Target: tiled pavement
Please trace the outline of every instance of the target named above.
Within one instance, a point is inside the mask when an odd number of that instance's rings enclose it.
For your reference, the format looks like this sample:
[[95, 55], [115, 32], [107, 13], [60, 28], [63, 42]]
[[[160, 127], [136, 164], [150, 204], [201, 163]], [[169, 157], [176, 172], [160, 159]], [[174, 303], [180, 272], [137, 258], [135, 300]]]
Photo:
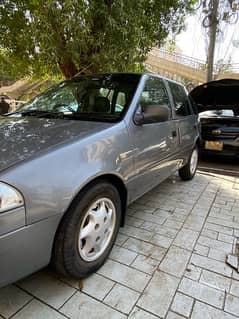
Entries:
[[199, 319], [232, 319], [239, 318], [239, 275], [225, 263], [225, 256], [233, 251], [233, 246], [239, 234], [239, 179], [231, 177], [204, 175], [198, 174], [192, 182], [181, 182], [177, 177], [169, 179], [129, 207], [127, 215], [126, 226], [121, 229], [110, 258], [98, 272], [82, 282], [61, 278], [47, 269], [37, 273], [13, 285], [0, 289], [0, 318], [27, 319], [62, 319], [67, 318], [78, 319], [119, 319], [123, 318], [138, 319], [155, 319], [159, 318], [174, 319], [186, 318]]

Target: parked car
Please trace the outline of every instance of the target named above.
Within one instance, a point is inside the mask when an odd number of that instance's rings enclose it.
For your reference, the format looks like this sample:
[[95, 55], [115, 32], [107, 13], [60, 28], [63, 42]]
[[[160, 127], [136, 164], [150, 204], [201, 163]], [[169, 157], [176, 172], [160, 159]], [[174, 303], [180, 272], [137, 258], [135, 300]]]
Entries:
[[239, 157], [239, 103], [238, 99], [239, 85], [239, 80], [229, 79], [224, 79], [222, 80], [214, 81], [198, 86], [190, 93], [191, 97], [197, 105], [201, 126], [201, 134], [202, 138], [201, 143], [201, 150], [203, 154], [224, 155], [222, 156]]
[[155, 75], [148, 74], [117, 73], [77, 77], [54, 86], [14, 112], [0, 119], [0, 138], [1, 142], [0, 159], [0, 287], [13, 282], [45, 266], [51, 261], [60, 273], [78, 278], [84, 277], [97, 270], [105, 261], [115, 241], [119, 227], [124, 225], [126, 206], [154, 187], [178, 169], [182, 180], [189, 180], [193, 178], [197, 168], [199, 133], [197, 117], [194, 113], [186, 92], [182, 85]]

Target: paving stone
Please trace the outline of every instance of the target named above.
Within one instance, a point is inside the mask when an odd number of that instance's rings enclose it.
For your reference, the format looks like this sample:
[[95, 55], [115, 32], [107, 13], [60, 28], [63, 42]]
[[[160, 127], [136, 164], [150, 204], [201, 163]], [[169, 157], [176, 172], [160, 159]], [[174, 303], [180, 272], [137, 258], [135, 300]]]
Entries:
[[150, 238], [149, 242], [161, 247], [166, 248], [166, 249], [169, 248], [173, 240], [170, 238], [157, 234], [153, 235], [151, 239]]
[[170, 219], [168, 219], [164, 224], [164, 226], [178, 230], [182, 227], [183, 223], [183, 222], [178, 221]]
[[61, 281], [43, 272], [39, 272], [19, 282], [18, 283], [18, 287], [19, 286], [28, 292], [45, 302], [51, 306], [57, 309], [63, 305], [66, 301], [68, 299], [75, 293], [75, 289], [67, 285]]
[[225, 234], [219, 233], [218, 240], [228, 243], [233, 244], [235, 238], [232, 236], [227, 235]]
[[169, 250], [161, 263], [159, 267], [160, 269], [161, 270], [178, 277], [182, 276], [186, 268], [186, 266], [190, 258], [191, 254], [189, 251], [179, 247], [175, 246], [171, 246]]
[[162, 225], [160, 227], [156, 224], [151, 222], [146, 222], [140, 227], [142, 228], [152, 232], [152, 231], [156, 233], [170, 238], [174, 238], [176, 235], [178, 231], [178, 230], [166, 227]]
[[205, 236], [206, 237], [213, 238], [211, 239], [216, 239], [218, 238], [218, 234], [220, 234], [216, 231], [215, 231], [208, 229], [203, 229], [201, 233], [201, 235]]
[[193, 280], [198, 281], [201, 275], [202, 269], [191, 264], [189, 264], [186, 269], [184, 275], [184, 276]]
[[144, 220], [138, 218], [134, 216], [127, 216], [126, 214], [126, 218], [125, 223], [132, 226], [139, 227], [144, 223]]
[[228, 294], [226, 297], [225, 307], [225, 311], [226, 311], [233, 314], [234, 315], [239, 316], [239, 298], [235, 297], [236, 296], [230, 295]]
[[204, 256], [208, 256], [209, 251], [209, 247], [203, 245], [197, 244], [194, 249], [193, 252], [195, 252], [197, 254]]
[[191, 319], [236, 319], [238, 318], [234, 316], [224, 312], [220, 310], [203, 303], [196, 301], [192, 314]]
[[174, 213], [172, 216], [174, 220], [181, 221], [179, 222], [184, 222], [186, 219], [188, 215], [189, 214]]
[[189, 228], [189, 229], [197, 231], [201, 231], [202, 228], [205, 220], [205, 218], [200, 216], [193, 215], [189, 215], [189, 216], [186, 221], [184, 225], [185, 228]]
[[228, 254], [226, 258], [226, 263], [232, 267], [232, 268], [237, 269], [238, 269], [238, 266], [239, 262], [238, 257], [237, 255], [229, 254]]
[[23, 291], [17, 287], [11, 285], [0, 289], [0, 315], [5, 316], [3, 317], [8, 318], [11, 316], [15, 313], [31, 300], [33, 297]]
[[115, 286], [106, 297], [104, 300], [104, 304], [105, 303], [120, 311], [124, 313], [129, 314], [132, 309], [134, 306], [140, 295], [140, 294], [130, 289], [125, 287], [118, 284], [115, 285]]
[[128, 317], [128, 319], [157, 319], [159, 318], [155, 316], [137, 307], [135, 307], [132, 312]]
[[207, 237], [201, 236], [200, 236], [198, 240], [198, 243], [215, 249], [224, 251], [228, 253], [231, 253], [232, 251], [232, 244], [230, 244], [217, 240], [212, 239]]
[[187, 249], [192, 250], [198, 237], [199, 233], [191, 230], [190, 229], [182, 228], [177, 235], [173, 243], [174, 245]]
[[83, 280], [83, 286], [82, 291], [95, 298], [101, 300], [105, 299], [104, 298], [113, 287], [115, 284], [116, 283], [112, 281], [95, 273], [89, 277]]
[[194, 299], [180, 293], [176, 293], [176, 295], [175, 295], [171, 309], [175, 312], [187, 317], [189, 317], [193, 306]]
[[229, 292], [231, 283], [231, 280], [228, 278], [217, 274], [206, 270], [203, 270], [200, 280], [200, 282], [217, 289], [224, 291]]
[[183, 319], [186, 318], [180, 315], [170, 311], [167, 316], [166, 319]]
[[153, 277], [149, 284], [145, 290], [142, 296], [138, 302], [138, 306], [156, 315], [161, 317], [165, 317], [175, 293], [180, 280], [168, 274], [161, 272], [156, 272]]
[[66, 319], [66, 317], [61, 314], [53, 309], [37, 300], [33, 299], [35, 300], [32, 301], [25, 307], [15, 315], [11, 318], [14, 319]]
[[154, 212], [152, 213], [138, 212], [133, 216], [137, 216], [136, 217], [141, 219], [142, 221], [146, 221], [153, 222], [159, 225], [162, 225], [166, 220], [166, 218], [164, 217], [162, 217], [158, 215]]
[[148, 256], [146, 257], [151, 257], [160, 261], [161, 261], [164, 256], [166, 252], [166, 250], [165, 248], [156, 246], [152, 244], [141, 241], [137, 239], [131, 238], [129, 238], [125, 243], [123, 246], [124, 247], [131, 250], [143, 255]]
[[230, 291], [230, 295], [231, 294], [235, 296], [239, 297], [239, 282], [235, 280], [232, 280]]
[[[119, 312], [88, 296], [80, 292], [78, 292], [59, 310], [69, 318], [74, 319], [104, 319], [108, 318], [113, 319], [122, 319], [127, 317], [125, 316]], [[45, 318], [49, 319], [46, 316]]]
[[109, 257], [110, 258], [116, 261], [118, 261], [124, 264], [129, 265], [130, 265], [137, 256], [137, 253], [134, 252], [129, 250], [115, 245], [112, 250]]
[[232, 212], [224, 209], [221, 209], [220, 212], [214, 213], [210, 212], [210, 217], [213, 217], [219, 219], [224, 219], [229, 221], [233, 221], [233, 217]]
[[210, 258], [194, 254], [193, 254], [190, 262], [194, 265], [205, 269], [211, 271], [230, 277], [231, 277], [232, 273], [232, 269], [224, 263]]
[[205, 302], [219, 308], [222, 308], [223, 306], [224, 297], [224, 293], [220, 291], [207, 286], [187, 278], [183, 278], [181, 282], [178, 290], [183, 293], [201, 301]]
[[115, 243], [119, 246], [123, 245], [129, 237], [130, 236], [123, 235], [125, 234], [118, 233], [116, 240], [116, 241]]
[[239, 275], [238, 271], [233, 270], [232, 277], [234, 279], [238, 281], [239, 281]]
[[220, 225], [221, 226], [229, 227], [239, 229], [239, 224], [238, 222], [234, 222], [222, 219], [218, 220], [220, 219], [213, 217], [208, 217], [208, 222]]
[[206, 229], [212, 230], [218, 232], [219, 232], [230, 235], [233, 235], [233, 228], [223, 226], [207, 222], [206, 221], [205, 228]]
[[215, 259], [219, 261], [225, 262], [226, 260], [227, 253], [226, 252], [211, 248], [210, 247], [208, 257], [213, 258], [211, 259]]
[[147, 240], [151, 239], [152, 235], [152, 233], [146, 230], [139, 228], [138, 228], [132, 226], [126, 225], [122, 228], [120, 228], [120, 233], [124, 233], [123, 234], [128, 236], [137, 238], [138, 239], [147, 241]]
[[98, 273], [108, 278], [124, 285], [135, 290], [140, 292], [144, 289], [148, 282], [151, 277], [150, 276], [139, 271], [135, 269], [131, 268], [127, 266], [111, 260], [108, 260], [98, 271]]
[[[161, 217], [165, 218], [165, 219], [169, 218], [173, 216], [173, 212], [169, 212], [161, 209], [156, 209], [154, 213]], [[159, 204], [160, 206], [160, 203]]]
[[155, 259], [141, 255], [138, 255], [134, 262], [131, 265], [132, 267], [147, 273], [150, 274], [152, 274], [155, 270], [157, 267], [159, 263], [159, 261]]

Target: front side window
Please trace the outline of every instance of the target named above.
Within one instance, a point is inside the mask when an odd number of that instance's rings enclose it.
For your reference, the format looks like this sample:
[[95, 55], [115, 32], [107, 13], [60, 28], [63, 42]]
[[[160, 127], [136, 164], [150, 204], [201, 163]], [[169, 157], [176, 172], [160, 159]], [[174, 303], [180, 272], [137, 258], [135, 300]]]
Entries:
[[155, 105], [155, 107], [160, 106], [165, 106], [169, 108], [170, 110], [170, 103], [166, 88], [162, 79], [155, 77], [149, 77], [146, 81], [144, 88], [141, 95], [139, 103], [142, 109], [142, 110], [148, 105]]
[[63, 118], [106, 121], [116, 121], [122, 118], [130, 104], [137, 88], [141, 76], [137, 74], [104, 74], [106, 75], [86, 76], [79, 77], [69, 81], [63, 82], [51, 88], [44, 93], [38, 96], [28, 103], [19, 108], [17, 112], [22, 114], [26, 114], [29, 116], [34, 115], [47, 117], [53, 113], [56, 117], [58, 113]]
[[183, 87], [183, 86], [180, 85], [176, 83], [172, 82], [169, 81], [168, 83], [171, 90], [172, 96], [173, 96], [175, 112], [177, 117], [182, 117], [190, 115], [191, 113], [189, 102], [187, 95]]

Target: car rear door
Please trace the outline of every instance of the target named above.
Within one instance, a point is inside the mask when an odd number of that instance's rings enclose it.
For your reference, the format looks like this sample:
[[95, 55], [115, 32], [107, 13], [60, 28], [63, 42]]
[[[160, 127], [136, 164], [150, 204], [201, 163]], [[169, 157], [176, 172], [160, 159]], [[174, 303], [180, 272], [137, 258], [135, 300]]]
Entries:
[[171, 81], [167, 81], [168, 86], [170, 94], [172, 99], [173, 111], [174, 122], [176, 126], [177, 132], [179, 138], [179, 142], [177, 146], [177, 151], [184, 159], [187, 158], [195, 144], [197, 138], [199, 134], [199, 125], [198, 118], [194, 111], [185, 89], [181, 84]]

